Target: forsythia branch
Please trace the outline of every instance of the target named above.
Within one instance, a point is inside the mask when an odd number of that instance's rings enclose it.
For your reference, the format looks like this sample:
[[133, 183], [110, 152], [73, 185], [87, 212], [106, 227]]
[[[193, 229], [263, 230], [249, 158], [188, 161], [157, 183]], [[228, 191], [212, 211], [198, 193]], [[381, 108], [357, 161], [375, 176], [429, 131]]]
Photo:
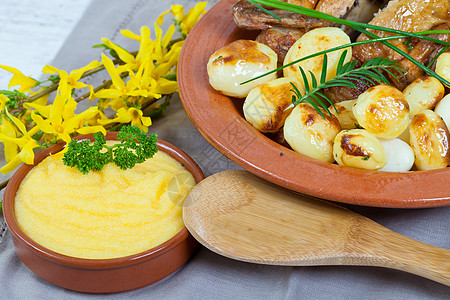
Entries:
[[[172, 5], [170, 9], [160, 15], [157, 19], [152, 30], [146, 26], [142, 26], [139, 33], [123, 30], [122, 35], [137, 42], [139, 46], [138, 50], [131, 52], [105, 38], [101, 39], [102, 43], [99, 48], [104, 48], [110, 56], [102, 53], [102, 61], [93, 61], [82, 68], [70, 71], [60, 70], [52, 66], [45, 66], [41, 72], [48, 75], [47, 80], [39, 81], [25, 75], [15, 68], [0, 65], [4, 69], [13, 74], [10, 85], [18, 89], [10, 91], [0, 91], [0, 141], [4, 146], [5, 157], [7, 164], [0, 169], [1, 173], [9, 173], [22, 163], [33, 163], [35, 151], [61, 141], [69, 143], [75, 135], [102, 132], [119, 128], [126, 124], [132, 125], [147, 133], [152, 122], [151, 117], [157, 117], [164, 112], [172, 94], [178, 91], [176, 76], [179, 55], [185, 39], [195, 24], [205, 12], [207, 2], [200, 2], [185, 13], [182, 5]], [[97, 88], [85, 83], [81, 80], [101, 71], [106, 72], [106, 78]], [[167, 14], [172, 14], [172, 23], [164, 33], [161, 27]], [[87, 99], [91, 104], [83, 111], [79, 112], [78, 103]]]

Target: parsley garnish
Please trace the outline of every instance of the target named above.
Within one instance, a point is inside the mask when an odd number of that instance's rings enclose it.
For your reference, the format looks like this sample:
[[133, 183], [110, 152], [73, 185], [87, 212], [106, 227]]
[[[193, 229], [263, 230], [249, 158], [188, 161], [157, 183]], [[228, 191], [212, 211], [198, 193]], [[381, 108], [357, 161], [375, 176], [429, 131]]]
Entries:
[[152, 157], [158, 151], [156, 142], [158, 137], [155, 133], [148, 136], [138, 128], [134, 126], [123, 126], [117, 136], [118, 143], [110, 146], [106, 145], [106, 138], [100, 133], [94, 133], [95, 141], [91, 144], [90, 140], [73, 140], [68, 143], [68, 151], [64, 153], [63, 163], [70, 167], [75, 167], [85, 175], [90, 171], [99, 171], [108, 163], [113, 162], [121, 169], [131, 169], [138, 163], [142, 163], [147, 159]]

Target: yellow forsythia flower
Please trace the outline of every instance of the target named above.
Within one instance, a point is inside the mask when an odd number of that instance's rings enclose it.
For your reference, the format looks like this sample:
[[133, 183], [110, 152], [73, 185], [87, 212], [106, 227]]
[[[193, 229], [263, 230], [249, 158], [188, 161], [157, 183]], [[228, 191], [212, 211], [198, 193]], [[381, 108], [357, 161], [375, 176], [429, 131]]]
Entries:
[[9, 100], [9, 98], [2, 94], [0, 94], [0, 111], [3, 111], [4, 107], [5, 109], [6, 104]]
[[118, 71], [119, 69], [119, 74], [129, 69], [131, 70], [135, 70], [139, 68], [139, 63], [137, 59], [131, 54], [126, 50], [118, 45], [117, 45], [106, 38], [102, 38], [101, 41], [108, 47], [114, 50], [122, 61], [126, 64], [122, 66], [119, 66]]
[[[58, 92], [51, 107], [49, 118], [45, 119], [40, 115], [35, 113], [31, 113], [31, 117], [36, 124], [36, 127], [46, 133], [48, 133], [67, 143], [71, 140], [70, 135], [75, 132], [84, 133], [91, 133], [100, 131], [104, 134], [106, 134], [106, 130], [102, 126], [86, 127], [81, 127], [86, 114], [92, 113], [88, 110], [76, 116], [74, 112], [77, 106], [67, 106], [66, 101], [67, 97]], [[95, 106], [90, 109], [97, 109]], [[66, 114], [66, 119], [62, 118]]]
[[104, 125], [116, 122], [121, 123], [131, 123], [131, 125], [140, 128], [142, 131], [147, 132], [149, 127], [152, 123], [151, 118], [143, 116], [143, 112], [136, 108], [132, 107], [130, 108], [121, 108], [118, 110], [115, 118], [107, 121], [99, 120], [99, 123]]
[[1, 68], [9, 72], [14, 74], [10, 81], [9, 82], [8, 89], [15, 86], [19, 85], [20, 87], [18, 91], [23, 93], [30, 92], [33, 87], [35, 87], [38, 82], [30, 77], [28, 77], [23, 74], [17, 69], [12, 67], [1, 65], [0, 64], [0, 68]]
[[173, 15], [176, 22], [180, 27], [183, 38], [187, 36], [194, 26], [205, 12], [206, 12], [205, 7], [206, 9], [207, 2], [198, 2], [192, 9], [191, 8], [185, 16], [184, 9], [182, 5], [172, 5], [170, 10], [163, 12], [157, 19], [157, 24], [162, 25], [164, 21], [164, 16], [170, 13]]
[[84, 73], [100, 66], [102, 64], [97, 61], [93, 61], [85, 66], [81, 68], [74, 70], [69, 73], [63, 70], [60, 70], [52, 66], [48, 65], [45, 66], [42, 71], [45, 74], [51, 74], [58, 73], [60, 77], [59, 87], [58, 88], [62, 94], [70, 94], [73, 89], [80, 89], [86, 87], [90, 89], [91, 93], [93, 93], [92, 85], [91, 86], [79, 81]]
[[188, 12], [183, 18], [180, 22], [180, 26], [182, 30], [182, 33], [187, 36], [190, 32], [194, 26], [205, 12], [205, 7], [206, 9], [207, 2], [200, 2], [195, 5], [195, 7], [188, 11]]
[[[41, 147], [46, 142], [53, 143], [61, 140], [69, 143], [73, 135], [100, 132], [106, 134], [105, 126], [115, 123], [130, 123], [146, 132], [153, 121], [142, 112], [162, 105], [157, 100], [164, 96], [179, 91], [176, 77], [178, 61], [184, 40], [195, 24], [205, 12], [206, 2], [200, 2], [186, 13], [183, 5], [172, 5], [170, 9], [159, 16], [154, 26], [154, 37], [148, 26], [141, 26], [139, 34], [126, 30], [121, 31], [122, 35], [139, 43], [138, 52], [130, 52], [106, 38], [102, 39], [103, 44], [116, 52], [121, 62], [116, 66], [112, 60], [102, 53], [102, 62], [94, 61], [83, 67], [69, 72], [47, 65], [41, 70], [45, 74], [59, 74], [59, 80], [52, 79], [40, 82], [24, 75], [18, 69], [0, 65], [0, 67], [14, 74], [8, 88], [19, 86], [18, 92], [24, 93], [16, 98], [0, 94], [0, 140], [4, 145], [4, 150], [7, 163], [0, 171], [4, 173], [10, 172], [23, 162], [30, 164], [34, 162], [34, 150]], [[104, 67], [110, 78], [107, 89], [103, 87], [94, 93], [93, 87], [80, 81], [88, 72], [102, 66]], [[86, 97], [75, 98], [75, 90], [84, 88], [90, 89], [89, 99], [98, 98], [97, 105], [89, 107], [80, 113], [76, 113], [78, 102]], [[165, 15], [172, 13], [174, 24], [170, 25], [165, 32], [161, 28]], [[46, 82], [51, 82], [41, 98], [41, 91], [32, 93], [32, 88], [40, 86]], [[54, 102], [48, 105], [48, 93], [54, 90], [56, 84], [57, 89]], [[104, 113], [112, 109], [116, 115], [109, 119]], [[9, 100], [14, 107], [14, 113], [7, 110]], [[177, 30], [182, 38], [173, 40]]]
[[[6, 156], [8, 163], [0, 169], [0, 172], [5, 173], [11, 172], [13, 170], [23, 162], [29, 164], [33, 164], [34, 160], [34, 153], [33, 149], [38, 148], [40, 145], [31, 137], [34, 135], [40, 130], [35, 127], [28, 131], [27, 131], [25, 126], [22, 121], [17, 118], [13, 116], [6, 109], [5, 111], [6, 115], [22, 135], [21, 137], [16, 137], [14, 133], [13, 135], [11, 129], [9, 129], [5, 132], [0, 132], [0, 141], [9, 147], [8, 152], [10, 152]], [[19, 148], [20, 152], [16, 150]], [[16, 147], [14, 150], [14, 144]]]
[[[112, 81], [112, 86], [107, 89], [103, 89], [94, 94], [96, 98], [118, 98], [125, 99], [130, 96], [138, 96], [147, 97], [148, 93], [146, 89], [142, 89], [136, 85], [130, 80], [126, 83], [121, 77], [121, 72], [114, 65], [111, 59], [106, 56], [107, 55], [102, 54], [102, 62], [110, 76]], [[132, 74], [131, 70], [129, 74]]]
[[[16, 127], [14, 126], [6, 115], [3, 115], [1, 120], [0, 127], [0, 134], [4, 135], [11, 138], [16, 138], [17, 130], [16, 132]], [[7, 162], [12, 160], [18, 153], [18, 148], [17, 144], [11, 142], [3, 141], [4, 145], [4, 150], [5, 158]]]

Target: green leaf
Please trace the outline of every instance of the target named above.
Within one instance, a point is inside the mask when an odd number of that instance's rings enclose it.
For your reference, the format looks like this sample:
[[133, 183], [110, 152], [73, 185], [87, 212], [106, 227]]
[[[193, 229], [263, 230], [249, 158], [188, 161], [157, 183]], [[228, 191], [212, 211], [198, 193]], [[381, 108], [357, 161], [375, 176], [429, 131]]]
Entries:
[[354, 82], [350, 81], [345, 78], [343, 78], [341, 79], [331, 80], [325, 83], [325, 87], [329, 87], [330, 85], [334, 85], [336, 84], [344, 86], [351, 86], [356, 88], [357, 87]]
[[120, 130], [117, 136], [119, 143], [111, 146], [106, 145], [106, 138], [100, 132], [93, 135], [95, 139], [93, 143], [89, 140], [73, 140], [69, 142], [68, 149], [64, 154], [63, 163], [70, 167], [75, 167], [84, 174], [86, 174], [91, 171], [99, 171], [108, 163], [113, 162], [121, 169], [133, 168], [137, 163], [141, 163], [150, 158], [158, 151], [157, 144], [157, 136], [154, 134], [148, 136], [138, 128], [134, 126], [123, 126]]
[[[330, 116], [331, 117], [332, 115], [328, 108], [318, 96], [318, 93], [316, 93], [310, 96], [316, 101], [316, 102], [320, 104], [320, 105]], [[323, 114], [322, 117], [324, 118]]]
[[327, 70], [328, 58], [327, 54], [324, 54], [322, 68], [321, 74], [320, 83], [324, 83], [326, 82]]
[[347, 63], [343, 66], [341, 73], [347, 73], [353, 70], [355, 67], [357, 63], [356, 61], [351, 61]]
[[297, 97], [301, 98], [302, 96], [296, 85], [292, 82], [290, 82], [290, 83], [293, 88], [294, 93], [298, 96]]
[[399, 81], [398, 76], [394, 75], [389, 69], [390, 68], [382, 68], [381, 66], [380, 70], [381, 69], [385, 72], [391, 75], [392, 77], [393, 78], [397, 81]]
[[310, 91], [309, 82], [307, 77], [302, 67], [299, 67], [299, 69], [301, 73], [304, 84], [305, 92], [308, 93]]
[[308, 100], [308, 103], [312, 105], [314, 108], [322, 117], [323, 118], [325, 119], [325, 117], [323, 113], [320, 109], [315, 102], [308, 98], [304, 98], [307, 102]]
[[358, 88], [354, 83], [347, 81], [345, 81], [341, 83], [339, 82], [329, 83], [323, 88], [328, 88], [342, 86], [352, 88], [358, 89]]
[[90, 171], [100, 171], [104, 165], [111, 161], [111, 159], [108, 153], [101, 153], [94, 145], [90, 145], [90, 140], [71, 140], [68, 145], [68, 151], [64, 153], [63, 162], [66, 165], [70, 167], [76, 167], [81, 173], [86, 174]]
[[[309, 73], [311, 77], [311, 85], [314, 90], [316, 88], [318, 84], [317, 85], [317, 81], [314, 74], [313, 75], [312, 71], [309, 70]], [[322, 72], [321, 78], [322, 77], [324, 76]], [[326, 68], [325, 70], [325, 77], [326, 75]]]
[[372, 71], [374, 75], [372, 75], [374, 79], [376, 79], [379, 83], [383, 83], [383, 81], [386, 85], [390, 85], [389, 81], [386, 78], [382, 73], [382, 72], [376, 69], [372, 69], [371, 71]]
[[348, 52], [347, 50], [344, 50], [339, 59], [337, 66], [337, 70], [341, 70], [344, 64], [345, 59]]
[[317, 92], [316, 94], [327, 101], [330, 105], [334, 107], [334, 103], [327, 97], [322, 93], [321, 92]]

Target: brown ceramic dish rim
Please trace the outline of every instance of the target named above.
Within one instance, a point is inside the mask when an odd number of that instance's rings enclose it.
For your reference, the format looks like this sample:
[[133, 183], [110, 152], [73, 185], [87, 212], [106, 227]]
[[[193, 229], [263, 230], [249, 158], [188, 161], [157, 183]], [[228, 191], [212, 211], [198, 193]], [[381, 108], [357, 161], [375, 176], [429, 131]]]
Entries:
[[[257, 33], [239, 29], [234, 22], [230, 12], [235, 0], [222, 0], [207, 12], [192, 30], [185, 43], [180, 56], [178, 75], [181, 100], [189, 117], [201, 134], [220, 152], [240, 166], [256, 175], [281, 186], [307, 195], [344, 203], [377, 207], [406, 208], [436, 207], [450, 205], [450, 186], [446, 182], [450, 172], [450, 168], [428, 171], [418, 171], [395, 173], [372, 171], [340, 166], [319, 161], [297, 153], [273, 141], [253, 128], [242, 116], [242, 100], [232, 98], [222, 95], [210, 87], [206, 70], [207, 61], [213, 52], [226, 44], [238, 39], [253, 39]], [[234, 140], [241, 140], [241, 145]]]
[[[22, 165], [11, 178], [5, 191], [3, 207], [3, 211], [6, 223], [14, 237], [31, 249], [38, 255], [48, 260], [68, 266], [84, 269], [109, 269], [120, 268], [126, 265], [128, 266], [139, 263], [149, 258], [154, 258], [169, 251], [185, 240], [190, 235], [185, 226], [172, 238], [160, 245], [140, 253], [122, 257], [107, 259], [90, 259], [73, 257], [58, 253], [46, 248], [35, 242], [30, 238], [19, 228], [15, 217], [14, 200], [17, 189], [23, 179], [30, 170], [46, 157], [50, 154], [56, 153], [62, 150], [65, 145], [64, 143], [58, 143], [36, 154], [34, 165]], [[184, 165], [186, 169], [192, 173], [197, 183], [205, 178], [201, 170], [194, 160], [183, 151], [175, 146], [158, 138], [158, 149], [168, 154]], [[106, 136], [107, 140], [115, 140], [118, 132], [108, 132]], [[79, 135], [73, 139], [88, 139], [93, 140], [93, 135]]]

